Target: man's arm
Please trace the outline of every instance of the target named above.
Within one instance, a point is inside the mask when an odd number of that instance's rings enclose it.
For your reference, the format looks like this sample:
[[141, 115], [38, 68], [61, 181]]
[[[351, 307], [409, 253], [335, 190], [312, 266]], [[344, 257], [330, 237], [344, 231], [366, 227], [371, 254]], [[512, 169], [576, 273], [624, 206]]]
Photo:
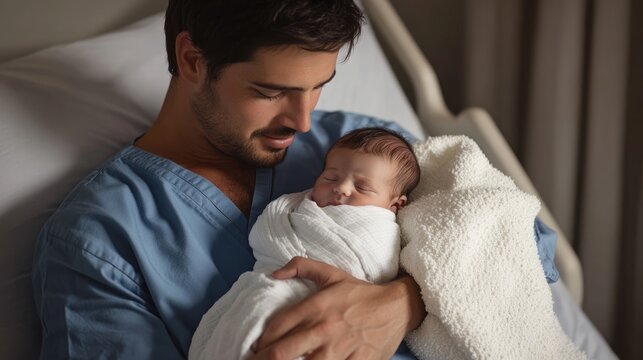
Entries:
[[131, 359], [180, 359], [184, 357], [168, 334], [162, 321], [155, 313], [148, 294], [143, 287], [108, 260], [76, 245], [71, 241], [49, 237], [41, 240], [44, 245], [38, 251], [34, 266], [33, 281], [36, 304], [42, 324], [43, 336], [41, 359], [56, 359], [82, 358], [89, 359], [108, 358]]
[[284, 267], [273, 274], [276, 279], [299, 278], [311, 280], [317, 285], [319, 291], [295, 306], [275, 314], [267, 324], [264, 334], [258, 341], [256, 359], [290, 359], [310, 353], [310, 359], [323, 358], [343, 359], [348, 358], [389, 359], [395, 352], [405, 335], [419, 325], [426, 315], [418, 287], [410, 276], [406, 275], [385, 285], [375, 285], [359, 280], [336, 268], [311, 259], [295, 258]]
[[536, 241], [539, 257], [548, 283], [554, 283], [558, 280], [560, 276], [554, 262], [556, 250], [557, 236], [556, 232], [550, 228], [537, 217], [534, 225]]

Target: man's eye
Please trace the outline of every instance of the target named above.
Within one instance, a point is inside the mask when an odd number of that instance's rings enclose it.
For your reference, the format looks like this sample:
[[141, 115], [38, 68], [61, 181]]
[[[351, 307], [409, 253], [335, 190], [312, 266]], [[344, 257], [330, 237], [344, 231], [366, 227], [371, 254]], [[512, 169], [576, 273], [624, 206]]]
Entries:
[[256, 91], [260, 98], [265, 99], [271, 101], [275, 101], [279, 99], [283, 96], [283, 93], [279, 93], [275, 95], [268, 95], [256, 90]]

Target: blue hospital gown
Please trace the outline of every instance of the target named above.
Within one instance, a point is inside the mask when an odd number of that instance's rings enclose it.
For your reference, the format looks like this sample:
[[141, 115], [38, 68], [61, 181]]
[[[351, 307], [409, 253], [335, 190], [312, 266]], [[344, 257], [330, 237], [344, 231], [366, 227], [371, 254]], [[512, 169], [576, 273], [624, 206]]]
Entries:
[[[186, 357], [192, 336], [202, 316], [231, 286], [242, 273], [251, 270], [255, 261], [248, 240], [249, 231], [267, 203], [285, 193], [301, 191], [310, 187], [321, 170], [326, 149], [345, 132], [364, 126], [385, 126], [400, 131], [399, 126], [361, 115], [342, 113], [313, 112], [311, 132], [298, 135], [283, 162], [273, 168], [256, 169], [256, 182], [249, 219], [212, 183], [175, 163], [132, 146], [125, 148], [83, 180], [67, 197], [43, 228], [37, 242], [34, 260], [33, 281], [36, 306], [42, 322], [43, 338], [41, 357], [47, 359], [69, 358], [178, 359]], [[555, 234], [539, 225], [536, 235], [544, 268], [548, 277], [556, 272], [553, 264]], [[412, 358], [402, 346], [396, 358]]]

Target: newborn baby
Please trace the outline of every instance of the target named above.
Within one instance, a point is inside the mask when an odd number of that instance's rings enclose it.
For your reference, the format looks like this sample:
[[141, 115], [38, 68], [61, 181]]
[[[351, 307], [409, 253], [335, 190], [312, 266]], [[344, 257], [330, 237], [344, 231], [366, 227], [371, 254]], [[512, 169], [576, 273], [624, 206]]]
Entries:
[[301, 279], [275, 280], [270, 274], [283, 266], [295, 256], [307, 257], [333, 265], [360, 279], [375, 283], [390, 281], [396, 277], [398, 270], [400, 245], [399, 228], [395, 220], [395, 214], [407, 201], [407, 195], [419, 182], [420, 170], [412, 148], [406, 140], [391, 131], [379, 128], [366, 128], [353, 131], [340, 138], [327, 153], [323, 171], [316, 181], [312, 189], [301, 193], [283, 195], [268, 205], [251, 231], [249, 241], [257, 261], [252, 272], [244, 273], [232, 287], [203, 317], [194, 335], [189, 352], [189, 359], [242, 359], [251, 355], [253, 345], [262, 333], [266, 320], [279, 309], [297, 303], [315, 291], [315, 286]]

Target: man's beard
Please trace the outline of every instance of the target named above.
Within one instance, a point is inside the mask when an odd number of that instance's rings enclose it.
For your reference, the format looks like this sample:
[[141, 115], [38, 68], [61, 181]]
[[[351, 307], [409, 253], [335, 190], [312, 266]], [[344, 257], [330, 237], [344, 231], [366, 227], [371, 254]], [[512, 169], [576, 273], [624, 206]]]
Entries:
[[235, 127], [227, 115], [218, 110], [218, 100], [209, 85], [206, 84], [202, 90], [191, 103], [192, 110], [200, 124], [209, 143], [218, 150], [229, 156], [237, 159], [249, 165], [256, 167], [272, 167], [284, 160], [288, 149], [260, 149], [251, 141], [265, 135], [274, 136], [289, 136], [293, 135], [297, 132], [294, 129], [284, 128], [274, 130], [266, 129], [260, 129], [255, 131], [251, 134], [249, 139], [243, 139], [239, 134], [234, 131]]

